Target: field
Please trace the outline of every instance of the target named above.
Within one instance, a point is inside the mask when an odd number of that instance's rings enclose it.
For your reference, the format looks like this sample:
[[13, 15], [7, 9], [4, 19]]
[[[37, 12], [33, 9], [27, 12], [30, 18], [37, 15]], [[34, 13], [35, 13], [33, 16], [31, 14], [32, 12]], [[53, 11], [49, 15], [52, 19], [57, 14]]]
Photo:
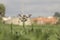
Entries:
[[11, 23], [11, 25], [0, 23], [0, 40], [60, 40], [60, 25], [59, 24], [57, 25], [48, 25], [50, 24], [46, 25], [38, 25], [34, 24], [30, 26], [25, 26], [25, 29], [23, 26], [13, 25]]

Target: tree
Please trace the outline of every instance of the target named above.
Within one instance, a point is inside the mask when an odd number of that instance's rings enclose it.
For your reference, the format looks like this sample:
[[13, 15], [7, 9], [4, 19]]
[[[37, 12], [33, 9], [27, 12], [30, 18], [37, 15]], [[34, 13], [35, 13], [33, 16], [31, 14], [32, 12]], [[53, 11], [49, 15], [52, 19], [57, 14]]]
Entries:
[[57, 17], [58, 21], [57, 24], [60, 24], [60, 12], [54, 12], [56, 13], [52, 16]]
[[52, 16], [59, 17], [60, 17], [60, 13], [58, 12], [54, 12], [56, 13]]
[[4, 4], [0, 4], [0, 17], [6, 16], [5, 15], [5, 5]]

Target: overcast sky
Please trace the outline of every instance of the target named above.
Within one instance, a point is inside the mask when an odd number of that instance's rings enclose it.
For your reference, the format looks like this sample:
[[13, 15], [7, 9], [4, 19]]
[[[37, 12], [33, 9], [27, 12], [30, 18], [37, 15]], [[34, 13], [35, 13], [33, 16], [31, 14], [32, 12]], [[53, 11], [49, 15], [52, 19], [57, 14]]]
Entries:
[[32, 14], [33, 17], [40, 16], [45, 16], [45, 17], [54, 15], [54, 12], [57, 12], [55, 11], [60, 12], [60, 0], [0, 0], [0, 4], [1, 3], [5, 4], [6, 8], [6, 16], [15, 16], [20, 13], [22, 13], [19, 11], [21, 11], [26, 14]]

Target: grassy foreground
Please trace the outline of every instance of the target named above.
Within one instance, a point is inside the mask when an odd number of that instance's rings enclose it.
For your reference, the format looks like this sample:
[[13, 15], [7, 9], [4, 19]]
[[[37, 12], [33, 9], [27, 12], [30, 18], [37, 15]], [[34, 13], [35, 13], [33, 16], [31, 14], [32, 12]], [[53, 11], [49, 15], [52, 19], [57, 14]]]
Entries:
[[14, 25], [13, 24], [11, 28], [11, 25], [7, 25], [7, 24], [0, 23], [0, 40], [60, 40], [60, 25], [37, 25], [29, 26], [25, 26], [25, 31], [24, 28], [22, 26]]

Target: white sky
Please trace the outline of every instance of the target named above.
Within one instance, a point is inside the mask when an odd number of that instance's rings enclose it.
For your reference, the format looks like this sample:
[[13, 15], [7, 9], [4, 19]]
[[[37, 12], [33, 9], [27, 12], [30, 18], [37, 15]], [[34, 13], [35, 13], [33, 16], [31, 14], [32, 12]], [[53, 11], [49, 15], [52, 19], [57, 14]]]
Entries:
[[60, 0], [0, 0], [0, 4], [1, 3], [5, 4], [6, 8], [6, 15], [9, 16], [15, 16], [20, 13], [21, 13], [20, 10], [24, 12], [22, 13], [29, 14], [27, 13], [32, 14], [33, 17], [40, 16], [45, 16], [45, 17], [54, 15], [54, 12], [58, 11], [59, 13], [60, 11]]

